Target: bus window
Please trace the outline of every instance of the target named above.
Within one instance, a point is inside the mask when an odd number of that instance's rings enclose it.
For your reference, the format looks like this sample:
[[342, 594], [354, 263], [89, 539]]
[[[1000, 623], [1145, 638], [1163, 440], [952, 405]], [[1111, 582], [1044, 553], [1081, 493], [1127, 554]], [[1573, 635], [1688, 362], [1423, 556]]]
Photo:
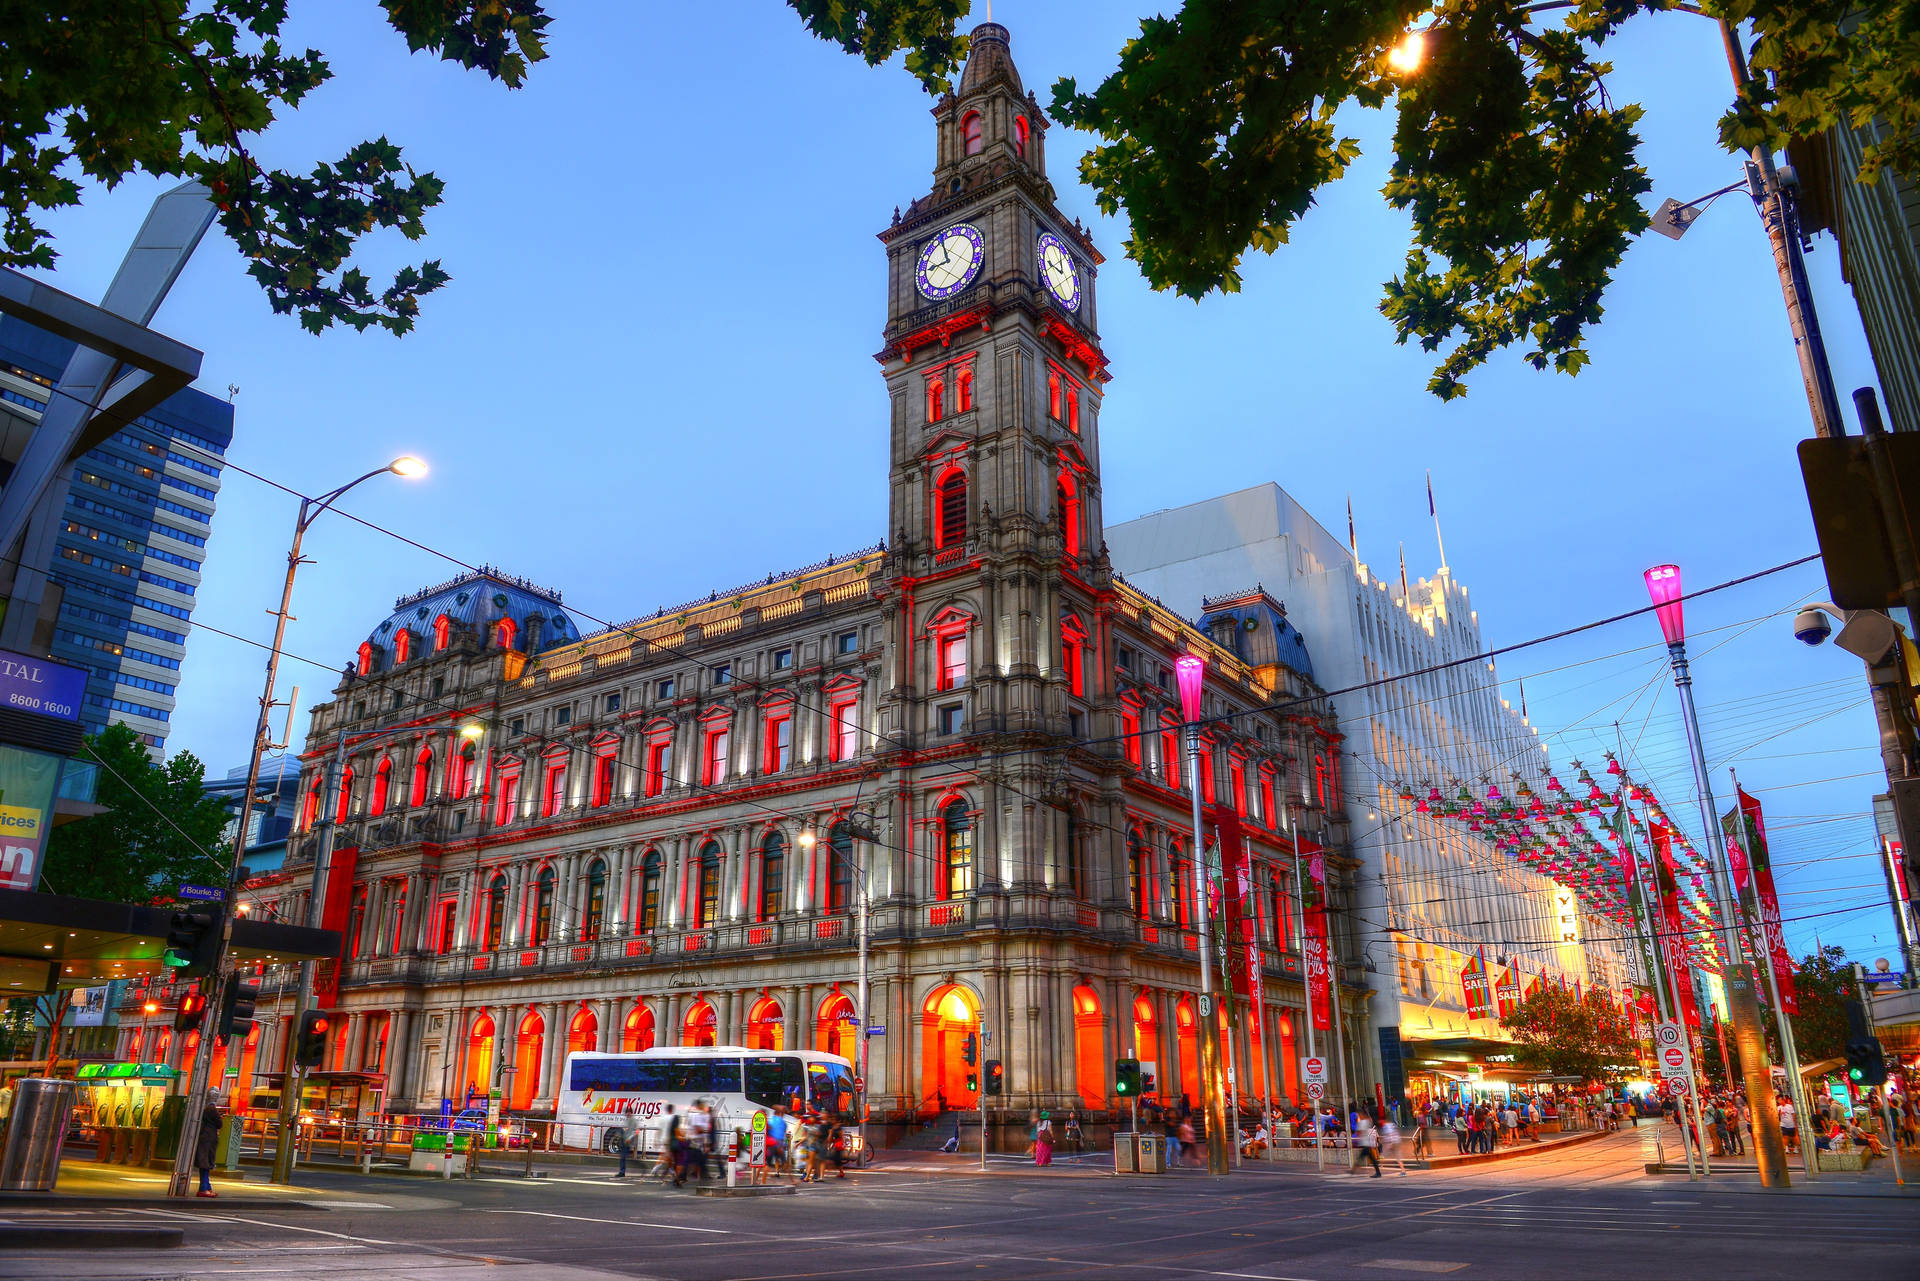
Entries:
[[739, 1059], [606, 1058], [574, 1060], [569, 1078], [569, 1088], [576, 1092], [592, 1091], [603, 1094], [693, 1094], [740, 1093], [741, 1071]]
[[840, 1064], [830, 1063], [809, 1063], [808, 1068], [809, 1104], [812, 1108], [849, 1113], [853, 1106], [853, 1080], [851, 1072]]
[[776, 1105], [789, 1102], [804, 1091], [802, 1068], [799, 1060], [787, 1057], [748, 1058], [745, 1062], [745, 1097], [752, 1103], [770, 1108]]

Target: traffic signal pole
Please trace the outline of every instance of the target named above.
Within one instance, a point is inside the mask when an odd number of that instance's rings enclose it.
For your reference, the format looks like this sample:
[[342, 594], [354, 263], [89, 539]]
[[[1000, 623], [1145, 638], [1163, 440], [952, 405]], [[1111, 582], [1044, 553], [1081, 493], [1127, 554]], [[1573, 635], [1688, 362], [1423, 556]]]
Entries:
[[[1904, 1186], [1904, 1179], [1899, 1154], [1899, 1132], [1894, 1123], [1883, 1072], [1881, 1081], [1877, 1084], [1882, 1112], [1882, 1117], [1897, 1185]], [[1871, 1001], [1864, 979], [1864, 968], [1857, 961], [1852, 966], [1857, 996], [1868, 1036], [1874, 1038], [1875, 1030]]]

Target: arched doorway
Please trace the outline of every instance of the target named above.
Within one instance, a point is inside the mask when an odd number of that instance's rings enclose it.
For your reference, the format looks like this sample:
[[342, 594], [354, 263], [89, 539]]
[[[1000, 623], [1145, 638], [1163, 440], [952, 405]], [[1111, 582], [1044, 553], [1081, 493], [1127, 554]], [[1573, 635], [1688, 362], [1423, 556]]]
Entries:
[[1280, 1091], [1284, 1096], [1297, 1099], [1300, 1093], [1298, 1077], [1298, 1061], [1294, 1023], [1289, 1015], [1282, 1013], [1277, 1018], [1279, 1053], [1277, 1078], [1281, 1081]]
[[777, 1000], [769, 997], [758, 1000], [749, 1013], [745, 1042], [746, 1046], [753, 1049], [776, 1051], [784, 1049], [784, 1017], [782, 1007]]
[[626, 1018], [623, 1029], [621, 1049], [627, 1052], [636, 1052], [653, 1048], [655, 1041], [655, 1020], [652, 1011], [643, 1003], [637, 1003]]
[[971, 1035], [977, 1047], [979, 1027], [978, 1004], [972, 993], [959, 985], [946, 985], [935, 989], [925, 1000], [921, 1013], [921, 1090], [924, 1109], [945, 1107], [967, 1109], [976, 1105], [977, 1093], [967, 1088], [969, 1075], [978, 1080], [978, 1067], [965, 1064], [962, 1044]]
[[1082, 1102], [1088, 1109], [1103, 1110], [1107, 1104], [1108, 1072], [1105, 1050], [1105, 1031], [1099, 999], [1093, 988], [1081, 984], [1073, 989], [1074, 1032], [1076, 1087]]
[[569, 1026], [567, 1048], [569, 1053], [593, 1051], [598, 1048], [599, 1031], [597, 1018], [589, 1008], [582, 1006], [575, 1014]]
[[817, 1051], [841, 1056], [852, 1061], [854, 1057], [854, 1025], [855, 1011], [852, 1001], [845, 995], [835, 991], [823, 1001], [818, 1014], [814, 1044]]
[[1165, 1063], [1160, 1046], [1159, 1032], [1152, 998], [1145, 994], [1136, 995], [1133, 1005], [1133, 1054], [1142, 1064], [1143, 1079], [1142, 1090], [1147, 1097], [1166, 1099], [1166, 1089], [1162, 1073]]
[[510, 1110], [523, 1111], [531, 1106], [539, 1085], [540, 1066], [543, 1056], [545, 1032], [545, 1021], [537, 1011], [529, 1011], [520, 1023], [514, 1049], [513, 1079], [506, 1096], [506, 1105]]
[[1176, 1005], [1176, 1029], [1179, 1063], [1179, 1075], [1177, 1087], [1169, 1091], [1176, 1096], [1184, 1094], [1191, 1106], [1198, 1106], [1201, 1098], [1198, 1086], [1198, 1072], [1199, 1062], [1197, 1028], [1194, 1008], [1191, 999], [1183, 996]]
[[681, 1045], [691, 1047], [713, 1047], [716, 1043], [716, 1022], [715, 1011], [710, 1003], [700, 1000], [688, 1009], [682, 1029]]
[[240, 1059], [239, 1075], [236, 1084], [235, 1099], [241, 1107], [246, 1107], [250, 1102], [253, 1092], [253, 1081], [261, 1034], [261, 1026], [256, 1022], [250, 1029], [243, 1043]]
[[159, 1029], [155, 1035], [151, 1062], [166, 1063], [172, 1047], [172, 1033], [170, 1029]]
[[465, 1095], [470, 1097], [476, 1094], [484, 1099], [489, 1090], [495, 1050], [496, 1032], [495, 1022], [490, 1015], [482, 1013], [475, 1020], [469, 1035], [467, 1050], [467, 1065], [464, 1079]]

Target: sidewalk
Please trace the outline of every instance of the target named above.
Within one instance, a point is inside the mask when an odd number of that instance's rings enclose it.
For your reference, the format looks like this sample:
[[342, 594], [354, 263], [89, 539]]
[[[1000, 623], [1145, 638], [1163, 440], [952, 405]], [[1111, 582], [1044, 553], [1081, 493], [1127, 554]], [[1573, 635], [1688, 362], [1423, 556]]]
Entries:
[[[50, 1192], [0, 1192], [0, 1215], [8, 1208], [60, 1206], [82, 1201], [90, 1205], [143, 1205], [169, 1202], [166, 1194], [170, 1179], [167, 1170], [135, 1168], [100, 1163], [89, 1159], [64, 1158], [56, 1188]], [[295, 1185], [278, 1185], [268, 1182], [265, 1168], [235, 1172], [215, 1171], [214, 1180], [219, 1207], [245, 1207], [310, 1208], [303, 1203], [347, 1195], [338, 1191]]]

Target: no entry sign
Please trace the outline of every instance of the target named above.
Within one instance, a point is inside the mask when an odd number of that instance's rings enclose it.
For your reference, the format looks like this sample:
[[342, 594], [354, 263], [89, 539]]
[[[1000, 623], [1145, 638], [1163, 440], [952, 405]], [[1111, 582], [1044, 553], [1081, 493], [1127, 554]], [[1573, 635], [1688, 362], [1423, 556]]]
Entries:
[[1659, 1051], [1659, 1059], [1662, 1076], [1669, 1079], [1685, 1079], [1691, 1076], [1686, 1051], [1681, 1046], [1666, 1046]]
[[1326, 1080], [1326, 1062], [1323, 1058], [1316, 1056], [1307, 1056], [1302, 1059], [1302, 1080], [1311, 1084], [1324, 1084]]

